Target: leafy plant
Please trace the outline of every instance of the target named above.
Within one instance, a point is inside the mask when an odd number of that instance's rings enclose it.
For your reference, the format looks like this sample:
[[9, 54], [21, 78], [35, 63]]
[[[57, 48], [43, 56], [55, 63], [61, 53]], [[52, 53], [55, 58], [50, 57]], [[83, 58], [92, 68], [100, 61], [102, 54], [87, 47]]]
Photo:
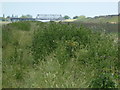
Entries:
[[103, 72], [100, 74], [92, 80], [89, 87], [94, 88], [115, 88], [116, 87], [116, 83], [111, 79], [111, 74], [109, 73], [105, 73]]

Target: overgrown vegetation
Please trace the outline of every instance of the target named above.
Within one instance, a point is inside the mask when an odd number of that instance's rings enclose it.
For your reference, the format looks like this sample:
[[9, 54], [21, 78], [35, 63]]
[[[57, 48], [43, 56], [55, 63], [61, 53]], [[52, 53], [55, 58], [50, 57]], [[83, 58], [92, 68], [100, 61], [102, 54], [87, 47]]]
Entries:
[[79, 27], [74, 24], [66, 24], [51, 22], [46, 23], [38, 22], [17, 22], [15, 23], [8, 24], [4, 26], [3, 26], [2, 30], [3, 46], [3, 87], [15, 88], [21, 87], [26, 88], [24, 87], [51, 88], [77, 88], [116, 88], [120, 87], [119, 64], [117, 63], [120, 63], [118, 59], [118, 51], [117, 34], [109, 33], [109, 34], [102, 32], [95, 32], [83, 26], [79, 26]]

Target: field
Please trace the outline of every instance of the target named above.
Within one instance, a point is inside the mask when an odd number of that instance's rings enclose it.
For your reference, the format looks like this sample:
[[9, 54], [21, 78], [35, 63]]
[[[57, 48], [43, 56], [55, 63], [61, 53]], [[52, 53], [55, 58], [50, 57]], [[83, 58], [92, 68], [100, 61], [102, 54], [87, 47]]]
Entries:
[[120, 87], [120, 73], [119, 68], [120, 62], [118, 59], [118, 33], [111, 33], [101, 32], [101, 30], [97, 32], [88, 28], [83, 25], [79, 24], [67, 23], [63, 23], [47, 22], [45, 23], [41, 22], [26, 21], [20, 22], [10, 23], [2, 26], [2, 87], [5, 88], [116, 88]]
[[63, 20], [63, 22], [73, 22], [77, 20], [78, 19], [65, 19], [67, 20]]
[[[95, 31], [102, 32], [100, 31], [107, 33], [118, 33], [118, 23], [114, 24], [108, 23], [97, 23], [93, 22], [95, 23], [85, 22], [69, 22], [76, 25], [79, 27], [81, 25], [82, 25], [87, 28], [91, 28], [90, 29]], [[66, 21], [66, 23], [67, 23], [67, 22]]]
[[84, 22], [93, 23], [114, 23], [112, 22], [117, 23], [118, 23], [118, 17], [120, 16], [115, 15], [117, 16], [108, 15], [110, 16], [98, 16], [91, 18], [85, 18], [79, 19], [79, 18], [74, 22], [83, 22], [86, 23]]

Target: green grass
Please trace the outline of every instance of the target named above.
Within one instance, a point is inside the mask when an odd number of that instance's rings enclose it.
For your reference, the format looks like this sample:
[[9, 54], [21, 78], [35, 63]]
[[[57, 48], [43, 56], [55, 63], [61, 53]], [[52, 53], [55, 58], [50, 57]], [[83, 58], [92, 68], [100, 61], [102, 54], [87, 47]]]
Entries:
[[44, 23], [40, 22], [15, 22], [17, 23], [12, 23], [5, 25], [2, 29], [2, 37], [3, 43], [2, 41], [3, 50], [2, 48], [3, 58], [3, 87], [6, 88], [115, 88], [120, 87], [119, 75], [118, 67], [119, 69], [118, 58], [118, 53], [117, 34], [113, 33], [108, 34], [103, 32], [95, 32], [89, 29], [82, 26], [78, 27], [76, 27], [76, 25], [69, 24], [71, 25], [57, 23], [53, 22]]
[[73, 22], [80, 22], [93, 23], [106, 23], [117, 22], [118, 24], [118, 16], [114, 16], [110, 17], [111, 16], [107, 16], [105, 17], [92, 18], [87, 18], [81, 19], [77, 18], [79, 19]]

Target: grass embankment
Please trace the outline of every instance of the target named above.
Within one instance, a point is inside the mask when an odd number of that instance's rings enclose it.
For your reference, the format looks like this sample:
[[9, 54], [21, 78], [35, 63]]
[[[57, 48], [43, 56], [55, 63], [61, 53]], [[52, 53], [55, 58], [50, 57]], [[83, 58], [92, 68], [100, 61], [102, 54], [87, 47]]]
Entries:
[[112, 34], [107, 34], [98, 32], [94, 32], [81, 26], [79, 27], [74, 26], [76, 25], [70, 25], [51, 22], [46, 23], [38, 22], [18, 22], [16, 23], [11, 23], [7, 25], [3, 26], [3, 37], [2, 35], [3, 41], [3, 87], [16, 88], [21, 87], [25, 88], [26, 87], [33, 88], [31, 87], [44, 88], [76, 88], [74, 87], [83, 88], [109, 88], [120, 87], [120, 82], [119, 80], [120, 78], [118, 74], [119, 72], [118, 70], [120, 62], [118, 62], [118, 45], [116, 40], [115, 42], [116, 36]]
[[77, 20], [78, 19], [67, 19], [65, 20], [61, 21], [63, 22], [73, 22]]
[[8, 24], [12, 22], [4, 21], [0, 21], [0, 25], [7, 24]]
[[98, 17], [90, 18], [85, 18], [79, 19], [79, 17], [76, 21], [75, 19], [75, 22], [79, 22], [90, 23], [110, 23], [114, 24], [118, 23], [118, 16], [101, 16], [103, 17], [99, 16]]

